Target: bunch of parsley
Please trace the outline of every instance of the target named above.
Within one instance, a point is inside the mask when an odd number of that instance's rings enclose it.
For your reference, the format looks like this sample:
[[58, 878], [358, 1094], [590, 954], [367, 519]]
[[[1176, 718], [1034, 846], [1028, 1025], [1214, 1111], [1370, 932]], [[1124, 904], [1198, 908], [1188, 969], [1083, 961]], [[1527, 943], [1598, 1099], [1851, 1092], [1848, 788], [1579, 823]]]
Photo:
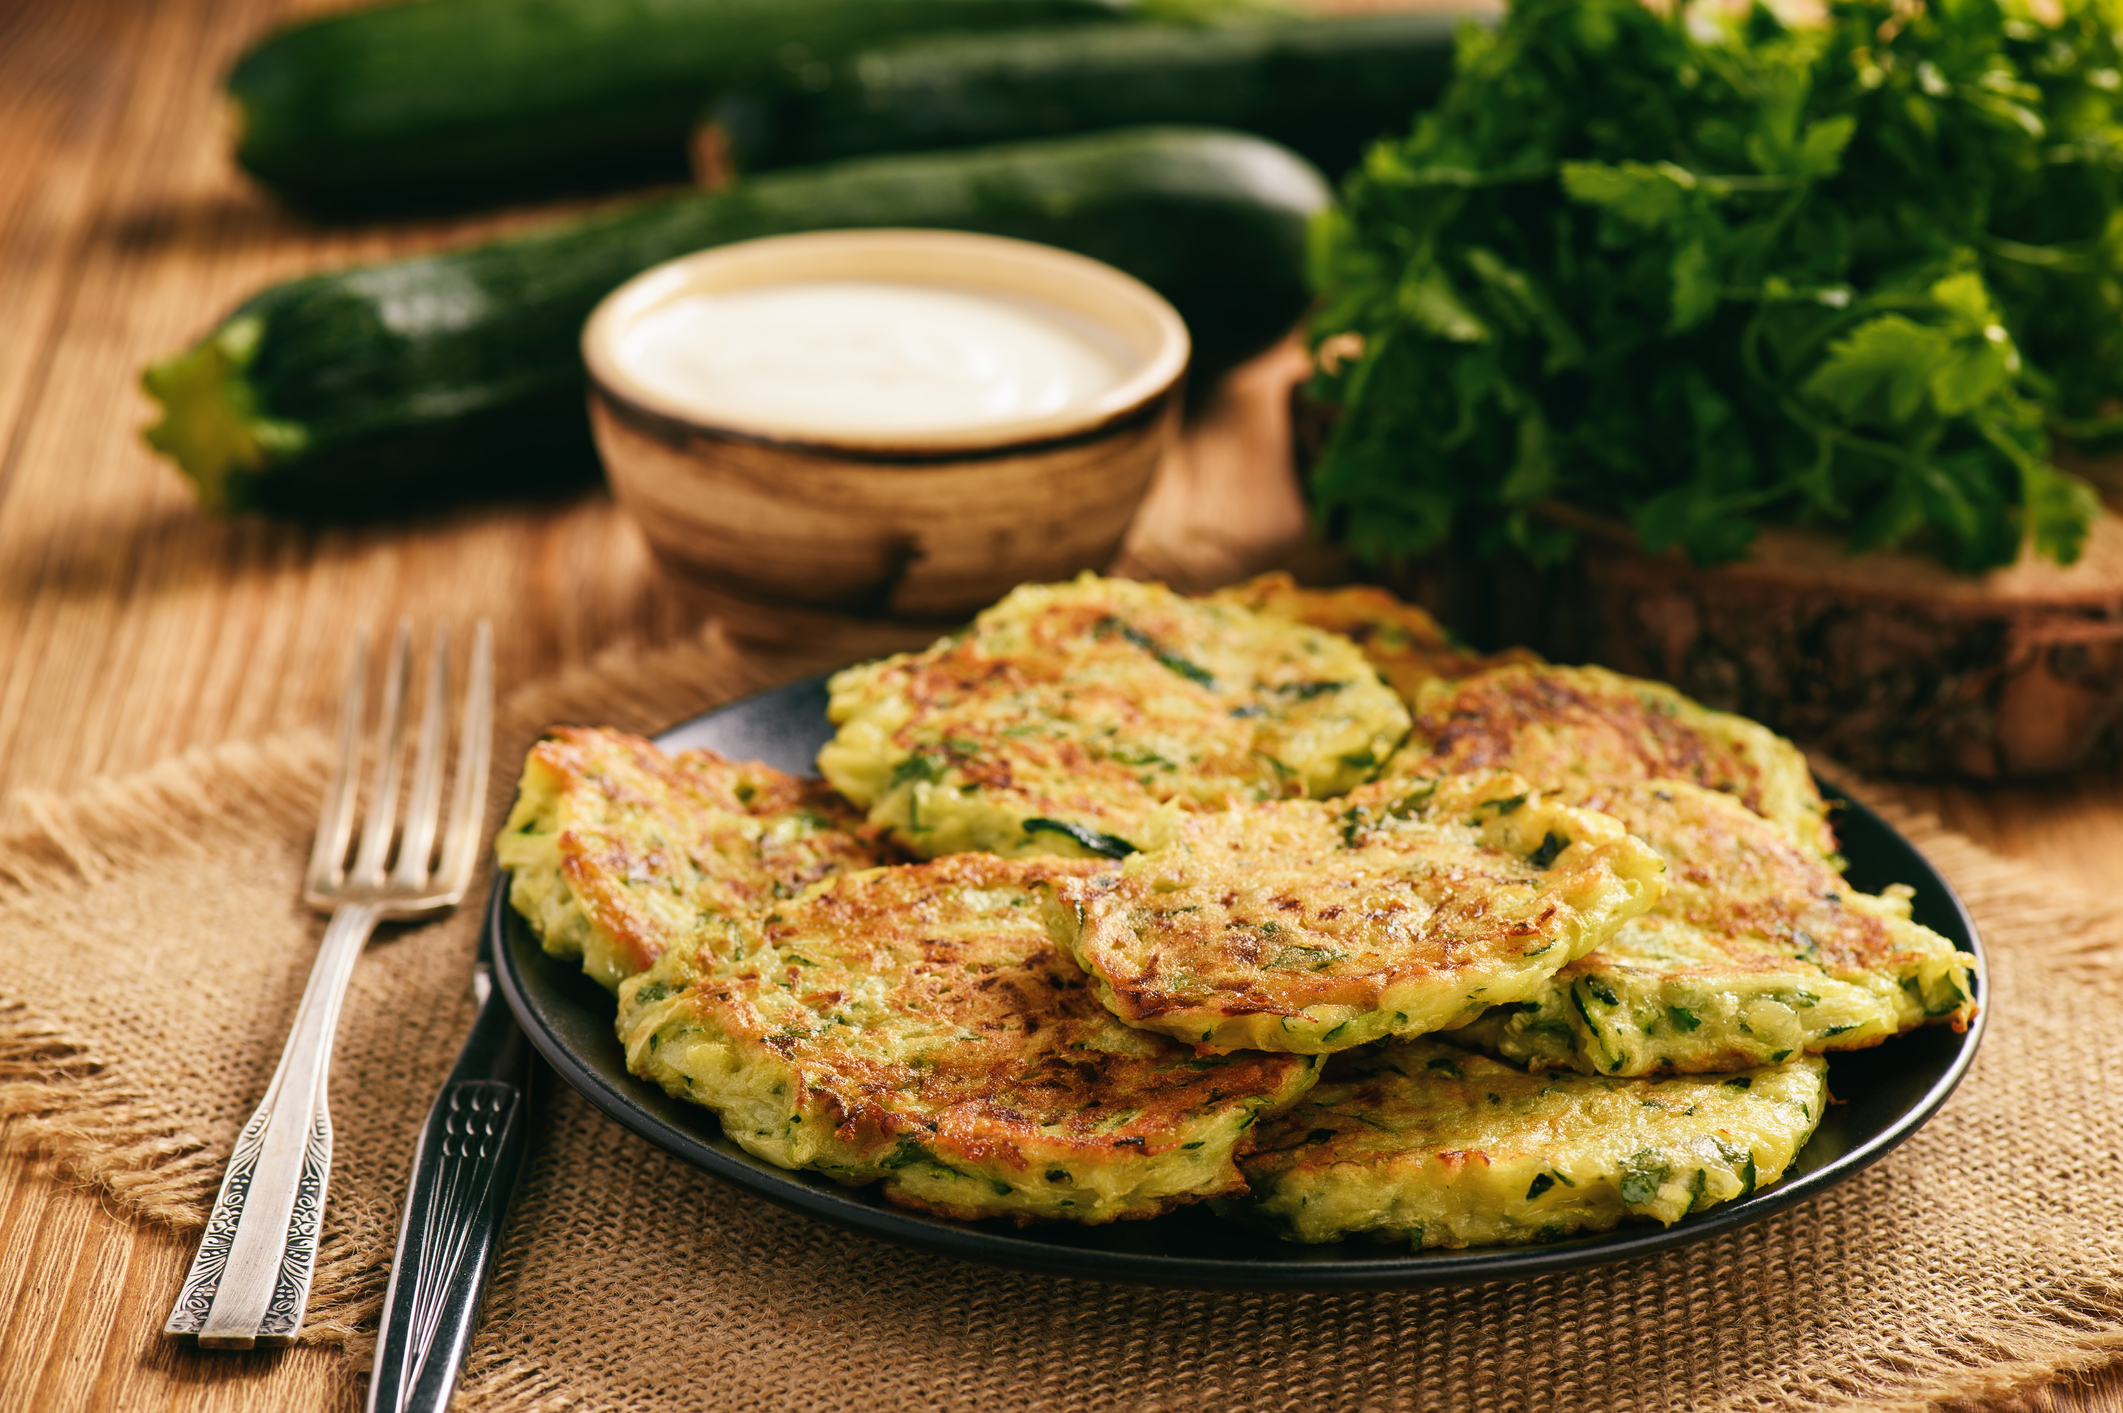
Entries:
[[1764, 8], [1713, 23], [1701, 11], [1658, 14], [1636, 0], [1518, 0], [1498, 30], [1463, 33], [1454, 84], [1407, 138], [1376, 145], [1316, 234], [1315, 397], [1339, 411], [1311, 490], [1325, 525], [1368, 561], [1407, 559], [1447, 542], [1559, 560], [1573, 540], [1542, 507], [1554, 502], [1630, 522], [1651, 549], [1678, 544], [1701, 563], [1737, 558], [1765, 523], [1835, 526], [1853, 550], [1907, 544], [1967, 571], [2011, 562], [2024, 542], [2062, 563], [2077, 557], [2098, 505], [2088, 486], [2051, 464], [2052, 432], [2092, 442], [2123, 430], [2123, 62], [2118, 52], [2123, 0], [1835, 0], [1823, 24], [1789, 29]]

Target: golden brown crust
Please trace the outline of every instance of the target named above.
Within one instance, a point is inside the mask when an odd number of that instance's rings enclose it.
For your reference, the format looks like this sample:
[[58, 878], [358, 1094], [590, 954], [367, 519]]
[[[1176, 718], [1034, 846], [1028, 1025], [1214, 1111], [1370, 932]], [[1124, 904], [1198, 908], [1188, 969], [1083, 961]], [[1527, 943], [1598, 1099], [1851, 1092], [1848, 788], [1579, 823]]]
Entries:
[[1754, 811], [1784, 826], [1800, 844], [1821, 858], [1834, 854], [1834, 841], [1817, 788], [1799, 751], [1755, 722], [1704, 707], [1664, 685], [1624, 676], [1600, 668], [1513, 665], [1494, 668], [1460, 680], [1431, 682], [1416, 694], [1410, 737], [1389, 773], [1427, 776], [1481, 768], [1513, 769], [1540, 788], [1581, 800], [1592, 789], [1626, 782], [1672, 778], [1733, 795]]
[[1746, 1196], [1779, 1178], [1820, 1121], [1825, 1104], [1825, 1066], [1808, 1058], [1734, 1074], [1655, 1080], [1527, 1073], [1430, 1036], [1338, 1057], [1321, 1083], [1285, 1115], [1263, 1126], [1262, 1148], [1244, 1164], [1252, 1188], [1243, 1210], [1259, 1224], [1295, 1241], [1328, 1241], [1356, 1233], [1430, 1248], [1549, 1240], [1647, 1218], [1670, 1224], [1689, 1212]]
[[[1836, 872], [1728, 794], [1677, 789], [1674, 782], [1645, 781], [1596, 786], [1583, 799], [1585, 806], [1611, 814], [1659, 851], [1667, 866], [1667, 891], [1651, 916], [1678, 920], [1712, 938], [1739, 940], [1718, 971], [1824, 970], [1835, 973], [1883, 969], [1915, 958], [1910, 927], [1881, 912], [1848, 907], [1853, 891]], [[1710, 973], [1710, 966], [1676, 966], [1675, 974]]]
[[[1080, 969], [1052, 943], [1041, 923], [1034, 885], [1088, 875], [1095, 863], [970, 855], [840, 877], [764, 916], [753, 952], [734, 961], [710, 956], [689, 977], [675, 956], [625, 994], [620, 1026], [638, 1070], [721, 1108], [731, 1135], [780, 1161], [810, 1164], [855, 1180], [884, 1175], [891, 1200], [952, 1216], [1068, 1217], [1091, 1221], [1145, 1215], [1242, 1186], [1233, 1160], [1255, 1110], [1278, 1109], [1310, 1085], [1311, 1063], [1298, 1057], [1257, 1054], [1203, 1062], [1186, 1047], [1121, 1025], [1096, 1001]], [[703, 1095], [735, 1069], [786, 1085], [785, 1102], [756, 1125], [738, 1100]]]
[[1596, 786], [1584, 796], [1657, 850], [1667, 863], [1667, 893], [1649, 913], [1631, 922], [1600, 948], [1563, 968], [1524, 1006], [1489, 1013], [1455, 1036], [1522, 1064], [1567, 1067], [1604, 1074], [1707, 1073], [1777, 1062], [1797, 1053], [1860, 1048], [1933, 1020], [1962, 1026], [1973, 1013], [1973, 958], [1957, 953], [1946, 939], [1911, 921], [1904, 897], [1861, 894], [1776, 824], [1751, 812], [1738, 799], [1685, 781], [1663, 780]]
[[1057, 882], [1053, 923], [1074, 956], [1100, 983], [1102, 1000], [1124, 1019], [1220, 1051], [1241, 1047], [1322, 1052], [1463, 1023], [1490, 1005], [1522, 999], [1566, 961], [1596, 945], [1657, 896], [1659, 861], [1610, 819], [1538, 799], [1514, 776], [1492, 774], [1445, 782], [1411, 810], [1367, 786], [1346, 803], [1284, 802], [1176, 819], [1173, 843], [1100, 875]]
[[911, 849], [927, 857], [974, 849], [1012, 855], [1047, 852], [1084, 856], [1083, 838], [1112, 837], [1109, 853], [1136, 844], [1149, 818], [1164, 801], [1214, 809], [1230, 801], [1336, 793], [1370, 777], [1406, 731], [1406, 710], [1350, 643], [1302, 626], [1176, 595], [1162, 586], [1088, 577], [1067, 584], [1025, 586], [982, 615], [966, 634], [928, 650], [853, 669], [834, 679], [832, 711], [840, 733], [818, 756], [823, 773]]
[[1219, 590], [1208, 597], [1349, 638], [1403, 699], [1410, 702], [1423, 683], [1438, 679], [1455, 679], [1508, 663], [1539, 664], [1543, 660], [1528, 648], [1512, 647], [1487, 656], [1458, 647], [1429, 613], [1376, 586], [1348, 586], [1329, 589], [1301, 587], [1288, 573], [1277, 571]]
[[642, 737], [609, 729], [560, 726], [532, 748], [526, 770], [543, 770], [555, 783], [560, 873], [588, 916], [636, 972], [654, 963], [675, 937], [668, 900], [648, 896], [662, 890], [682, 893], [695, 914], [713, 912], [733, 919], [841, 871], [871, 867], [884, 860], [879, 846], [863, 835], [861, 817], [819, 782], [801, 780], [757, 763], [733, 763], [705, 749], [668, 755]]

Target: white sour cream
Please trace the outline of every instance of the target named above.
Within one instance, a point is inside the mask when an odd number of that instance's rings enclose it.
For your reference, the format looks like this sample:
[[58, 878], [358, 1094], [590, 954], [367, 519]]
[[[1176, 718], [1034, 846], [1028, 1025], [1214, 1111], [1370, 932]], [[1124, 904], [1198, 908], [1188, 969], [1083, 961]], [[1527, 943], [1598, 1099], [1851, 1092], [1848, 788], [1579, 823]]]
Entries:
[[782, 435], [836, 437], [957, 431], [1048, 416], [1106, 393], [1126, 379], [1141, 360], [1117, 334], [1091, 319], [1046, 301], [1012, 293], [906, 282], [824, 280], [684, 295], [643, 313], [615, 340], [615, 360], [632, 381], [710, 425]]

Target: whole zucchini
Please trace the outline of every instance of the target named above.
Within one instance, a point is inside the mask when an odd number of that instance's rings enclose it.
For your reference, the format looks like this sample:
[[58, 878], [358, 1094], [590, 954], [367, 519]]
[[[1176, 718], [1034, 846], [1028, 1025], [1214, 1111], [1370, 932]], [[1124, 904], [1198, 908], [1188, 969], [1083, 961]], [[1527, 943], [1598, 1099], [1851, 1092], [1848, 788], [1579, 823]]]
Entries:
[[595, 478], [577, 339], [586, 316], [604, 294], [643, 269], [692, 250], [779, 232], [852, 227], [942, 227], [1016, 236], [1072, 249], [1123, 268], [1165, 294], [1188, 320], [1202, 377], [1279, 337], [1303, 310], [1305, 231], [1332, 196], [1319, 172], [1286, 149], [1247, 134], [1167, 127], [939, 154], [864, 159], [761, 177], [723, 194], [684, 195], [616, 214], [442, 255], [309, 277], [272, 287], [245, 302], [197, 346], [148, 369], [143, 383], [165, 412], [146, 437], [195, 480], [204, 506], [314, 518], [370, 517], [489, 494], [521, 494]]
[[238, 162], [282, 196], [314, 210], [347, 213], [394, 207], [457, 204], [559, 187], [614, 184], [684, 173], [687, 131], [716, 88], [780, 62], [812, 63], [888, 36], [948, 28], [973, 29], [1127, 16], [1144, 7], [1215, 7], [1219, 0], [412, 0], [305, 21], [271, 34], [239, 59], [226, 84], [239, 112]]
[[1436, 11], [1232, 24], [1204, 28], [1154, 24], [1103, 24], [889, 41], [827, 65], [809, 61], [784, 64], [775, 77], [728, 91], [707, 109], [694, 151], [705, 178], [882, 152], [931, 150], [1151, 123], [1208, 123], [1254, 132], [1289, 146], [1334, 175], [1354, 164], [1366, 144], [1385, 133], [1405, 133], [1414, 113], [1433, 102], [1452, 74], [1456, 28], [1488, 13]]

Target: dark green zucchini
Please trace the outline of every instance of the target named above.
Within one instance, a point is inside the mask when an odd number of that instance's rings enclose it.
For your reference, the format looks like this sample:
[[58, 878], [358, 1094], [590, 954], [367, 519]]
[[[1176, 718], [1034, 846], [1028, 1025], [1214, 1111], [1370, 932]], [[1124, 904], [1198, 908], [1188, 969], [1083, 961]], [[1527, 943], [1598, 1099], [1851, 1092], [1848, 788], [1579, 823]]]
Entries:
[[1334, 175], [1354, 164], [1366, 144], [1387, 132], [1404, 133], [1415, 113], [1433, 101], [1451, 75], [1456, 27], [1488, 13], [1430, 11], [1201, 27], [1113, 24], [925, 37], [870, 47], [830, 65], [808, 60], [784, 64], [774, 78], [727, 92], [708, 108], [695, 144], [696, 161], [706, 178], [883, 152], [933, 150], [1150, 123], [1208, 123], [1254, 132], [1290, 146]]
[[326, 213], [461, 204], [558, 188], [615, 185], [684, 173], [688, 129], [702, 105], [722, 86], [784, 63], [812, 63], [891, 36], [950, 28], [976, 30], [1135, 15], [1216, 11], [1229, 0], [413, 0], [314, 19], [273, 33], [240, 58], [226, 85], [240, 112], [239, 163], [289, 201]]
[[1190, 323], [1201, 378], [1275, 339], [1295, 321], [1307, 299], [1302, 268], [1308, 221], [1332, 201], [1320, 173], [1290, 151], [1247, 134], [1167, 127], [940, 154], [865, 159], [760, 177], [721, 195], [684, 195], [613, 215], [452, 253], [300, 279], [270, 288], [244, 303], [198, 345], [147, 370], [143, 383], [165, 412], [146, 436], [197, 482], [202, 505], [320, 519], [384, 515], [486, 495], [518, 495], [595, 478], [578, 347], [580, 326], [601, 296], [644, 268], [693, 250], [777, 232], [850, 227], [943, 227], [1017, 236], [1073, 249], [1126, 269], [1166, 295]]

